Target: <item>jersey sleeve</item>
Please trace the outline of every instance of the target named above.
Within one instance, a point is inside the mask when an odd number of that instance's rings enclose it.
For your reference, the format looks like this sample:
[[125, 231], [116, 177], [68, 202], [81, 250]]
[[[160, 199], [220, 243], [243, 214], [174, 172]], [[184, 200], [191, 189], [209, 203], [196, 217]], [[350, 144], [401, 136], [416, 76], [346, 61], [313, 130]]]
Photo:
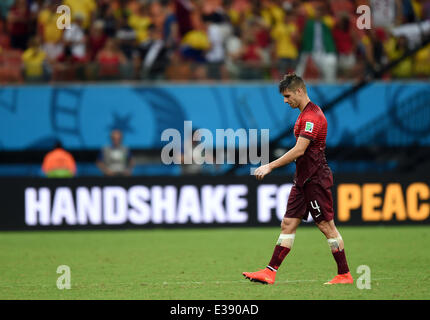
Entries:
[[306, 117], [301, 120], [300, 130], [299, 132], [299, 136], [302, 137], [306, 138], [312, 141], [316, 139], [318, 135], [321, 130], [322, 125], [317, 119], [310, 117]]

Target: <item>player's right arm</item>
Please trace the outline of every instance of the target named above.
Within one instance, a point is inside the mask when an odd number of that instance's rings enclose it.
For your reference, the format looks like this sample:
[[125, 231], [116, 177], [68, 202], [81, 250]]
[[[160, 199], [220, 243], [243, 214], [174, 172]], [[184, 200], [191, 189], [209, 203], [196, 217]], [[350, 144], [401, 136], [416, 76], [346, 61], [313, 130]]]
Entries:
[[296, 145], [286, 153], [282, 156], [276, 160], [270, 163], [269, 164], [272, 170], [286, 165], [292, 162], [304, 154], [311, 141], [307, 138], [303, 137], [300, 136], [297, 140]]
[[308, 139], [300, 136], [297, 140], [296, 145], [286, 153], [282, 156], [276, 160], [268, 164], [262, 166], [256, 169], [254, 174], [258, 180], [261, 180], [274, 169], [284, 166], [292, 162], [304, 154], [311, 141]]

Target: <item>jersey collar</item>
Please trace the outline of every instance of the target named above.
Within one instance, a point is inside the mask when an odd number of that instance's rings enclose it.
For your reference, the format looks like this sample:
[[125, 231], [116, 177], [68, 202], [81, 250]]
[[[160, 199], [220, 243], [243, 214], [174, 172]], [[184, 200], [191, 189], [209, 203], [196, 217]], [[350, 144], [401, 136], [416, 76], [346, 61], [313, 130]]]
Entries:
[[301, 112], [304, 112], [307, 107], [311, 104], [311, 101], [309, 101], [306, 105]]

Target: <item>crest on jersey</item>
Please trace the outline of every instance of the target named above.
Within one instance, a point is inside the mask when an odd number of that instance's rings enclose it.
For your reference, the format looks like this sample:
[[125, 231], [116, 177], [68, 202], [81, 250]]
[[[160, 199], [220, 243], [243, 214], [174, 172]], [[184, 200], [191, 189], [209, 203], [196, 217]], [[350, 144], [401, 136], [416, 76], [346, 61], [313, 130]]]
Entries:
[[312, 133], [314, 125], [312, 122], [306, 122], [305, 126], [305, 130], [303, 131], [308, 132]]

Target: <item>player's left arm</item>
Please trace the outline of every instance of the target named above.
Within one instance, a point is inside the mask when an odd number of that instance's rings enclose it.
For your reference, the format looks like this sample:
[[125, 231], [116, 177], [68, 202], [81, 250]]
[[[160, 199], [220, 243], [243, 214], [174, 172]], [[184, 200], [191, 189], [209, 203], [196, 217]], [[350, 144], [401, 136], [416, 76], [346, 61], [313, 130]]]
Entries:
[[281, 157], [271, 162], [256, 169], [254, 174], [258, 180], [262, 179], [273, 170], [280, 167], [284, 166], [292, 162], [304, 154], [311, 141], [311, 140], [300, 135], [297, 140], [296, 145]]

